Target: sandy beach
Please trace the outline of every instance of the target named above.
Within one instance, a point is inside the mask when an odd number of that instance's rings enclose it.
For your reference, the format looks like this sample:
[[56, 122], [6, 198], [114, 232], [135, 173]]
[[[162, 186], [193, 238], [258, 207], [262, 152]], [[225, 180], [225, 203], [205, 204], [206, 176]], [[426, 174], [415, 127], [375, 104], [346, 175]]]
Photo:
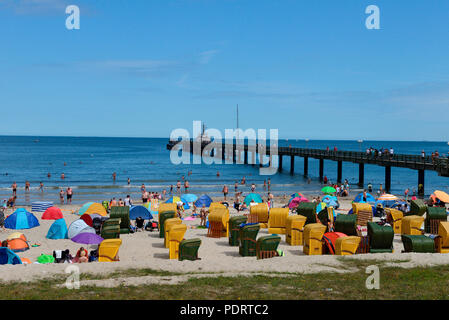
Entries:
[[[281, 235], [282, 240], [278, 249], [284, 251], [285, 256], [259, 260], [255, 257], [240, 257], [237, 247], [228, 246], [228, 238], [207, 238], [207, 229], [200, 229], [196, 228], [200, 223], [200, 218], [190, 221], [183, 221], [188, 227], [184, 239], [199, 238], [203, 241], [198, 253], [201, 260], [193, 261], [169, 260], [169, 250], [164, 247], [163, 239], [159, 238], [159, 231], [144, 231], [131, 234], [122, 234], [121, 238], [123, 242], [119, 251], [120, 261], [111, 263], [95, 262], [78, 264], [81, 273], [99, 274], [104, 275], [119, 270], [147, 268], [151, 269], [191, 274], [223, 273], [232, 275], [251, 274], [255, 272], [269, 274], [273, 272], [286, 273], [313, 273], [325, 271], [338, 273], [351, 271], [344, 268], [342, 263], [333, 255], [307, 256], [303, 254], [302, 246], [290, 246], [285, 241], [285, 235]], [[41, 220], [42, 213], [34, 214], [39, 220], [40, 226], [32, 229], [24, 230], [17, 230], [24, 233], [30, 244], [40, 243], [40, 247], [32, 247], [26, 251], [17, 254], [21, 257], [25, 257], [35, 262], [40, 254], [52, 254], [53, 250], [62, 250], [69, 249], [73, 256], [82, 245], [68, 239], [58, 240], [46, 239], [46, 235], [53, 220]], [[401, 253], [403, 246], [399, 235], [395, 235], [394, 244], [394, 253], [382, 254], [362, 254], [351, 256], [351, 258], [360, 259], [386, 260], [395, 265], [407, 268], [418, 266], [428, 266], [442, 264], [449, 264], [449, 255], [439, 254]], [[35, 263], [28, 265], [0, 265], [0, 278], [2, 282], [15, 281], [30, 281], [65, 274], [66, 264], [52, 264], [44, 265]], [[79, 209], [80, 205], [60, 205], [67, 225], [80, 218], [75, 212]], [[336, 212], [344, 214], [351, 208], [351, 198], [340, 199], [340, 208]], [[16, 230], [8, 230], [0, 232], [0, 240], [5, 240], [7, 236]], [[275, 201], [277, 208], [288, 202], [278, 197]], [[258, 236], [267, 235], [267, 229], [261, 229]], [[230, 216], [237, 215], [237, 211], [230, 207]], [[110, 281], [105, 282], [109, 285], [115, 283]], [[185, 215], [189, 215], [191, 211], [187, 210]], [[30, 207], [25, 208], [30, 211]]]

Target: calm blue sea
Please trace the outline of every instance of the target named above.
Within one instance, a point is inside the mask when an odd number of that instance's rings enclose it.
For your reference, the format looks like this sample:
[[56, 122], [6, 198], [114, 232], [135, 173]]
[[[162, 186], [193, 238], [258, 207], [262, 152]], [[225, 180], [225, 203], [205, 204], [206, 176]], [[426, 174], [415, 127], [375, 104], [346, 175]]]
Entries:
[[[240, 164], [228, 165], [208, 165], [202, 164], [172, 165], [166, 145], [169, 139], [155, 138], [37, 137], [0, 136], [0, 200], [9, 197], [12, 192], [11, 185], [15, 180], [18, 185], [18, 205], [24, 205], [36, 200], [50, 200], [58, 203], [59, 188], [74, 187], [73, 203], [108, 200], [114, 196], [120, 198], [129, 194], [135, 199], [140, 198], [140, 187], [143, 182], [152, 191], [169, 190], [170, 183], [174, 185], [184, 175], [191, 185], [191, 193], [200, 194], [219, 195], [224, 184], [228, 185], [231, 195], [235, 181], [240, 181], [245, 176], [247, 182], [246, 186], [238, 186], [241, 191], [248, 192], [251, 183], [256, 183], [258, 192], [264, 193], [263, 181], [269, 177], [259, 175], [258, 167]], [[356, 141], [327, 141], [281, 140], [278, 145], [285, 146], [317, 148], [336, 147], [340, 150], [364, 150], [368, 147], [387, 148], [394, 147], [395, 153], [418, 154], [423, 150], [429, 154], [437, 149], [441, 154], [449, 153], [449, 145], [445, 142], [405, 142], [365, 141], [361, 144]], [[270, 177], [272, 184], [272, 192], [276, 195], [290, 194], [297, 191], [311, 193], [318, 191], [322, 187], [318, 180], [318, 160], [309, 159], [309, 174], [313, 180], [309, 185], [302, 175], [303, 163], [302, 158], [297, 158], [295, 164], [296, 175], [289, 175], [290, 159], [284, 158], [284, 172]], [[411, 190], [417, 188], [417, 172], [410, 169], [392, 168], [392, 193], [402, 194], [407, 187]], [[435, 172], [427, 171], [426, 176], [426, 195], [438, 188], [449, 193], [449, 178], [439, 177]], [[384, 167], [365, 165], [365, 184], [372, 183], [376, 191], [384, 179]], [[343, 178], [349, 180], [355, 191], [358, 178], [358, 165], [343, 163]], [[325, 161], [324, 173], [332, 181], [336, 181], [337, 169], [337, 162]], [[30, 181], [32, 189], [25, 193], [25, 180]], [[41, 180], [45, 186], [43, 194], [37, 189]], [[117, 172], [117, 181], [113, 183], [112, 172]], [[61, 173], [65, 173], [65, 180], [60, 179]], [[192, 175], [187, 177], [188, 170], [192, 170]], [[129, 177], [132, 184], [126, 184]], [[221, 177], [215, 176], [218, 170]], [[51, 177], [47, 178], [47, 173], [51, 173]]]

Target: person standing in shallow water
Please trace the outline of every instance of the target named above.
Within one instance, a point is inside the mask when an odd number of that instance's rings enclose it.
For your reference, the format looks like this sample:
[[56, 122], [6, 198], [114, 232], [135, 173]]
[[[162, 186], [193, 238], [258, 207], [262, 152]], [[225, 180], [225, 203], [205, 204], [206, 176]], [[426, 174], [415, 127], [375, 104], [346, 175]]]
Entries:
[[67, 200], [67, 204], [71, 204], [72, 201], [73, 191], [71, 187], [68, 187], [66, 193]]

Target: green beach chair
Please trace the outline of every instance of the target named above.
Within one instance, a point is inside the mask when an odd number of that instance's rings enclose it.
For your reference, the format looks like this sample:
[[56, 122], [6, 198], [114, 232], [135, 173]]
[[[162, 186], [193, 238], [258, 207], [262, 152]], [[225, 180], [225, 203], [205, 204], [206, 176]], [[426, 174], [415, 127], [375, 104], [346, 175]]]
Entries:
[[247, 216], [240, 215], [242, 216], [235, 216], [230, 218], [229, 221], [230, 232], [229, 233], [229, 245], [232, 246], [239, 246], [239, 238], [240, 228], [239, 226], [246, 223], [248, 218], [247, 219]]
[[239, 247], [239, 254], [242, 256], [256, 256], [256, 246], [257, 240], [256, 242], [257, 235], [260, 229], [260, 225], [258, 224], [247, 224], [241, 227], [239, 232], [240, 232], [239, 236], [240, 240]]
[[199, 260], [198, 255], [198, 251], [201, 244], [201, 239], [197, 238], [193, 239], [190, 239], [181, 241], [179, 245], [179, 255], [178, 259], [179, 261], [188, 260], [194, 261], [195, 260]]
[[278, 255], [277, 250], [278, 247], [281, 240], [281, 237], [277, 235], [267, 235], [269, 236], [264, 236], [257, 239], [256, 247], [256, 251], [257, 259], [260, 259], [271, 258]]
[[118, 225], [120, 228], [121, 219], [119, 218], [110, 218], [106, 220], [105, 220], [102, 226], [102, 228], [106, 228], [105, 227]]
[[297, 214], [304, 216], [307, 218], [305, 225], [312, 223], [316, 223], [316, 204], [311, 202], [301, 202], [298, 206], [296, 210]]
[[424, 235], [402, 235], [401, 238], [402, 242], [404, 246], [404, 252], [411, 252], [430, 253], [434, 253], [435, 249], [434, 240]]
[[393, 252], [393, 247], [394, 231], [391, 226], [381, 226], [374, 222], [368, 222], [367, 225], [369, 241], [369, 245], [370, 253], [389, 253]]
[[427, 207], [427, 210], [425, 222], [425, 232], [427, 233], [438, 234], [438, 229], [439, 221], [447, 221], [447, 213], [445, 207]]
[[340, 232], [345, 234], [349, 236], [357, 236], [357, 215], [355, 214], [341, 214], [337, 216], [334, 224], [335, 228], [335, 232]]
[[159, 219], [158, 223], [160, 235], [159, 236], [160, 238], [164, 238], [165, 237], [165, 233], [164, 224], [165, 220], [176, 217], [177, 216], [175, 211], [163, 211], [165, 212], [160, 212], [158, 215], [158, 219]]
[[130, 231], [129, 207], [127, 206], [122, 207], [116, 206], [115, 206], [111, 208], [110, 217], [111, 219], [117, 218], [121, 219], [120, 226], [120, 233], [123, 234], [128, 234]]
[[104, 239], [113, 239], [120, 238], [120, 225], [116, 225], [118, 224], [114, 225], [110, 225], [105, 227], [102, 227], [101, 233], [101, 237]]
[[427, 205], [420, 199], [415, 199], [417, 200], [412, 200], [410, 204], [410, 211], [406, 214], [407, 216], [411, 215], [415, 215], [422, 216], [426, 213], [427, 209]]

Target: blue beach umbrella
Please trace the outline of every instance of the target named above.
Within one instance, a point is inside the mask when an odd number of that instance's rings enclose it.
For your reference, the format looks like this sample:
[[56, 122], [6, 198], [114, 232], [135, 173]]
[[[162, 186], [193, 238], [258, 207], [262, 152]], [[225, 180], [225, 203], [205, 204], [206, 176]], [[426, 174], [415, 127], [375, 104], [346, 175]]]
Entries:
[[262, 203], [262, 198], [259, 194], [255, 193], [250, 193], [245, 197], [244, 201], [247, 206], [249, 206], [252, 200], [257, 203]]
[[203, 206], [204, 203], [205, 207], [210, 207], [210, 205], [213, 201], [209, 196], [204, 194], [205, 195], [200, 196], [195, 202], [195, 206], [199, 208]]
[[[353, 202], [359, 203], [363, 203], [366, 201], [363, 201], [363, 193], [359, 193], [354, 199]], [[366, 202], [376, 202], [375, 197], [368, 193], [367, 192], [366, 199], [367, 197]]]
[[198, 198], [199, 197], [194, 194], [185, 194], [181, 196], [181, 200], [185, 200], [185, 202], [190, 203], [191, 203], [195, 202]]

